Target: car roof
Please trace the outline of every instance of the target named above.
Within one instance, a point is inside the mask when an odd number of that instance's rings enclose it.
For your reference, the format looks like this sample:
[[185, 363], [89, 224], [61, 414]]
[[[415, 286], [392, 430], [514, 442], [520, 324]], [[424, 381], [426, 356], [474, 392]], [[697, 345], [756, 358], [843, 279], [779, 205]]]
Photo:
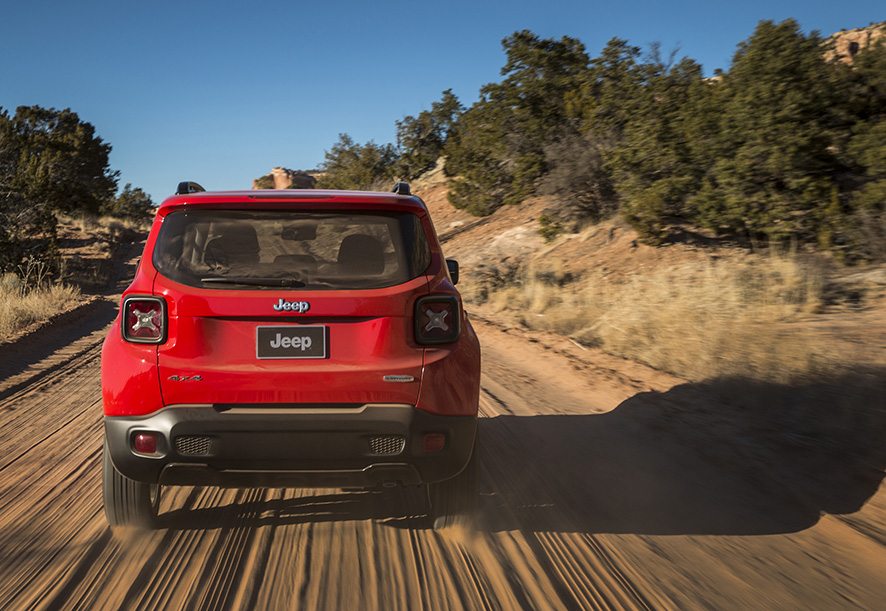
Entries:
[[424, 202], [414, 195], [401, 195], [389, 192], [304, 189], [259, 189], [255, 190], [225, 191], [208, 191], [170, 196], [159, 205], [160, 212], [170, 208], [225, 204], [280, 204], [304, 203], [313, 205], [324, 204], [346, 204], [350, 203], [386, 205], [398, 209], [413, 209], [417, 212], [427, 211]]

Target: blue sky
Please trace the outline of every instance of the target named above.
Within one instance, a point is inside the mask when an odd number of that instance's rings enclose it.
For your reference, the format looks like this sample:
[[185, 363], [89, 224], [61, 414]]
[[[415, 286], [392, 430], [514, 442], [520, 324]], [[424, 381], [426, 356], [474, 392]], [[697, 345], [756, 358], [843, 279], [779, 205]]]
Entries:
[[882, 2], [715, 0], [630, 1], [457, 1], [421, 3], [397, 1], [243, 2], [169, 2], [0, 0], [0, 106], [11, 110], [20, 105], [70, 107], [96, 126], [100, 136], [113, 145], [112, 166], [122, 172], [121, 180], [142, 187], [158, 201], [170, 194], [178, 180], [194, 179], [210, 189], [249, 188], [252, 179], [279, 165], [295, 168], [315, 168], [341, 131], [359, 140], [393, 141], [395, 119], [424, 109], [449, 87], [465, 102], [473, 102], [482, 83], [497, 80], [504, 58], [499, 41], [508, 34], [527, 27], [543, 37], [576, 36], [594, 56], [611, 37], [618, 36], [644, 47], [655, 40], [701, 62], [707, 73], [728, 65], [737, 43], [748, 36], [760, 19], [796, 18], [804, 29], [827, 33], [886, 19]]

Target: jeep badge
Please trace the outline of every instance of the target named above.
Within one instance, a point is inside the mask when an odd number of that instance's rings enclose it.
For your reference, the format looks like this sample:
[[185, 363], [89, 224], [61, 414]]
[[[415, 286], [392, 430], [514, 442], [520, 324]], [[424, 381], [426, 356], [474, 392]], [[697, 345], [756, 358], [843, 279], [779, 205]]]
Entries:
[[277, 302], [273, 307], [274, 310], [279, 311], [294, 311], [300, 313], [304, 313], [308, 311], [310, 307], [309, 301], [295, 301], [291, 302], [281, 298]]

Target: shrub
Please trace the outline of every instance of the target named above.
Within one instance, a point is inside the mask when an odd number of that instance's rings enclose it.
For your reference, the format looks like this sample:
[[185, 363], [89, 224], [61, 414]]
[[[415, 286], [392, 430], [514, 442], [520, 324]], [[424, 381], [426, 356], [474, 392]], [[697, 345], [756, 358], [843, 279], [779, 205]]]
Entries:
[[140, 188], [133, 188], [131, 184], [127, 183], [121, 193], [107, 203], [103, 207], [102, 212], [108, 215], [138, 221], [142, 221], [148, 219], [154, 211], [154, 203], [150, 197]]
[[547, 216], [551, 222], [555, 215], [560, 223], [572, 223], [575, 229], [585, 220], [598, 221], [615, 212], [618, 201], [609, 170], [605, 164], [606, 148], [594, 141], [592, 137], [584, 137], [575, 132], [567, 132], [563, 137], [545, 147], [546, 164], [549, 169], [541, 180], [539, 189], [542, 194], [552, 195], [556, 197], [558, 204], [557, 211]]
[[433, 103], [430, 110], [423, 111], [416, 116], [407, 116], [396, 122], [398, 156], [397, 171], [400, 176], [408, 180], [413, 179], [434, 167], [442, 153], [452, 127], [463, 111], [463, 107], [450, 88], [443, 92], [440, 100]]
[[275, 189], [275, 182], [272, 174], [268, 174], [263, 176], [262, 176], [254, 181], [254, 188], [259, 189]]
[[346, 134], [340, 134], [339, 140], [325, 155], [325, 160], [320, 169], [324, 172], [317, 182], [317, 188], [340, 189], [372, 189], [384, 184], [389, 188], [394, 177], [397, 158], [396, 150], [391, 144], [378, 145], [371, 141], [363, 145], [355, 143], [351, 137]]

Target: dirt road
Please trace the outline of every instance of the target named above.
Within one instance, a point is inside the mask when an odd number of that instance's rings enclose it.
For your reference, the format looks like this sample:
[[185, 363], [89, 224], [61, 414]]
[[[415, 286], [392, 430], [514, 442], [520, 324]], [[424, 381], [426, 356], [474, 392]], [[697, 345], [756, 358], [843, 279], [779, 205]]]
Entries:
[[319, 608], [323, 609], [572, 608], [882, 608], [886, 602], [886, 504], [883, 491], [883, 372], [861, 372], [851, 380], [826, 380], [808, 387], [789, 388], [735, 381], [688, 384], [633, 363], [575, 346], [564, 340], [476, 320], [484, 351], [482, 407], [482, 509], [476, 533], [427, 530], [422, 497], [408, 492], [346, 492], [331, 490], [233, 490], [181, 488], [164, 491], [161, 529], [145, 537], [114, 538], [104, 522], [100, 490], [101, 416], [98, 354], [105, 327], [114, 314], [114, 301], [101, 301], [76, 319], [25, 343], [0, 349], [0, 608]]

